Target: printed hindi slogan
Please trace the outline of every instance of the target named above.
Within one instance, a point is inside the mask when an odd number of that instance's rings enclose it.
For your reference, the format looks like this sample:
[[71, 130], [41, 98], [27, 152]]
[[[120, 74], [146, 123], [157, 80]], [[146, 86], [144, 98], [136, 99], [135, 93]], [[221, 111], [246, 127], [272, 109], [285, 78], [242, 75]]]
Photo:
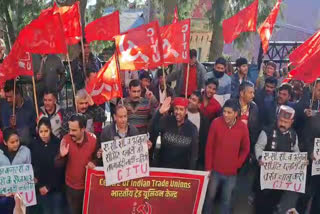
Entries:
[[208, 182], [208, 172], [185, 170], [171, 169], [155, 168], [151, 168], [149, 177], [135, 179], [109, 186], [105, 186], [106, 181], [102, 169], [97, 168], [94, 170], [88, 169], [87, 173], [85, 190], [83, 214], [103, 214], [106, 210], [110, 213], [121, 214], [133, 213], [140, 214], [165, 213], [179, 213], [192, 214], [201, 213]]
[[264, 151], [262, 157], [263, 164], [261, 167], [261, 176], [260, 174], [261, 189], [271, 189], [284, 190], [302, 193], [305, 193], [307, 163], [307, 153], [305, 152], [300, 153], [280, 152], [268, 152]]
[[320, 138], [315, 138], [314, 143], [314, 148], [313, 155], [316, 160], [313, 160], [312, 163], [312, 176], [317, 175], [319, 175], [320, 173]]
[[148, 135], [146, 134], [130, 137], [124, 138], [112, 141], [105, 142], [101, 144], [103, 164], [106, 178], [105, 184], [108, 186], [133, 179], [142, 177], [149, 176], [149, 156], [147, 143], [148, 139]]
[[32, 206], [37, 204], [35, 190], [34, 176], [33, 169], [31, 164], [25, 164], [21, 165], [16, 165], [10, 166], [0, 167], [0, 195], [4, 195], [14, 193], [18, 193], [21, 195], [26, 206]]

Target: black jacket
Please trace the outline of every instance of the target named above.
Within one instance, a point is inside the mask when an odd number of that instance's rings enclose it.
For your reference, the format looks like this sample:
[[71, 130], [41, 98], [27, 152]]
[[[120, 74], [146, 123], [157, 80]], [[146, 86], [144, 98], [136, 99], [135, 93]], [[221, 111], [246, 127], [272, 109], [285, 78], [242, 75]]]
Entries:
[[254, 147], [255, 145], [261, 130], [261, 126], [259, 118], [259, 111], [258, 107], [256, 103], [252, 101], [249, 106], [249, 114], [248, 127], [250, 138], [250, 142], [251, 148], [250, 146], [250, 151], [254, 152]]
[[50, 141], [46, 144], [41, 140], [39, 136], [30, 144], [32, 163], [34, 171], [34, 175], [38, 182], [36, 185], [36, 189], [46, 186], [50, 192], [56, 191], [60, 191], [64, 183], [64, 168], [57, 168], [54, 164], [54, 160], [59, 151], [60, 147], [60, 140], [52, 134]]
[[151, 132], [151, 139], [156, 139], [160, 132], [161, 136], [161, 145], [160, 149], [159, 154], [156, 161], [158, 167], [170, 168], [183, 169], [196, 169], [198, 158], [198, 150], [199, 146], [198, 139], [199, 141], [197, 127], [190, 121], [186, 117], [184, 124], [178, 128], [177, 123], [175, 116], [171, 115], [162, 117], [158, 110], [154, 117]]
[[201, 112], [200, 114], [200, 121], [199, 138], [199, 151], [198, 158], [197, 169], [202, 170], [204, 170], [205, 158], [205, 151], [207, 140], [209, 129], [210, 123], [207, 117], [205, 117]]
[[[159, 87], [159, 82], [160, 81], [156, 80], [155, 79], [154, 84], [151, 85], [150, 89], [158, 101], [159, 102], [160, 102]], [[168, 85], [167, 84], [166, 90], [167, 96], [174, 97], [174, 90]]]

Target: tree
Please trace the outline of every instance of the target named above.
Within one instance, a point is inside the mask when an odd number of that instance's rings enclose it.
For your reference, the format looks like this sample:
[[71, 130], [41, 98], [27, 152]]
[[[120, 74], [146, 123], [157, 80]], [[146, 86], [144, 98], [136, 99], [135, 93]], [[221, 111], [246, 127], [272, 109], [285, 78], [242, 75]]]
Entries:
[[[222, 55], [224, 44], [222, 30], [222, 22], [223, 20], [232, 16], [248, 5], [254, 1], [252, 0], [232, 0], [228, 1], [224, 0], [212, 0], [212, 9], [207, 12], [207, 16], [210, 21], [212, 32], [212, 38], [211, 42], [210, 47], [209, 61], [214, 61], [218, 57]], [[262, 23], [269, 14], [274, 5], [277, 0], [260, 0], [259, 3], [258, 22], [257, 27]], [[234, 45], [238, 47], [242, 47], [248, 40], [253, 33], [243, 33], [235, 40]]]

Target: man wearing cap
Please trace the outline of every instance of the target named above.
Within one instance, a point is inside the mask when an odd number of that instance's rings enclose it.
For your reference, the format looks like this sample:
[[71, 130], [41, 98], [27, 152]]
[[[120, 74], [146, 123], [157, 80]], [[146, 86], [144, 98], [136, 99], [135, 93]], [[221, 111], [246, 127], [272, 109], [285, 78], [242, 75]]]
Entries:
[[216, 61], [212, 72], [208, 72], [206, 75], [206, 80], [211, 79], [209, 78], [214, 78], [218, 79], [219, 83], [219, 87], [217, 88], [217, 92], [214, 96], [221, 106], [223, 106], [226, 101], [226, 100], [230, 99], [231, 95], [231, 78], [225, 73], [226, 69], [226, 66], [227, 62], [223, 57], [219, 57]]
[[196, 169], [198, 157], [198, 133], [197, 128], [192, 122], [187, 119], [187, 113], [188, 99], [180, 97], [174, 98], [173, 102], [174, 110], [174, 115], [169, 115], [167, 114], [171, 106], [171, 97], [167, 97], [160, 108], [156, 113], [154, 117], [152, 126], [151, 135], [151, 139], [156, 139], [157, 136], [161, 135], [161, 144], [158, 157], [155, 161], [157, 166], [165, 168], [188, 169]]
[[247, 81], [248, 69], [248, 62], [246, 58], [243, 58], [241, 57], [236, 60], [236, 66], [238, 70], [238, 72], [232, 75], [231, 80], [231, 98], [239, 98], [239, 88], [240, 84], [244, 81]]
[[[191, 49], [190, 52], [189, 74], [189, 77], [187, 74], [188, 69], [188, 65], [186, 64], [179, 64], [174, 67], [172, 72], [168, 75], [166, 79], [168, 83], [175, 81], [177, 81], [176, 83], [175, 92], [176, 96], [185, 96], [186, 89], [186, 85], [188, 85], [187, 92], [187, 96], [190, 96], [194, 90], [198, 90], [202, 88], [204, 88], [206, 71], [203, 65], [197, 61], [197, 52], [195, 49]], [[188, 76], [188, 81], [187, 79]]]
[[212, 122], [209, 131], [205, 154], [205, 168], [207, 171], [211, 171], [209, 181], [208, 188], [204, 205], [204, 214], [213, 214], [213, 204], [217, 191], [221, 186], [222, 192], [220, 213], [229, 214], [231, 213], [231, 205], [232, 193], [236, 183], [238, 169], [241, 168], [249, 153], [250, 144], [248, 128], [241, 120], [237, 119], [240, 111], [238, 101], [236, 100], [230, 99], [225, 102], [223, 109], [223, 115]]
[[205, 89], [203, 93], [203, 99], [200, 108], [200, 110], [204, 116], [206, 116], [210, 122], [215, 118], [218, 117], [221, 111], [221, 106], [220, 104], [214, 97], [218, 88], [219, 84], [218, 80], [214, 78], [211, 78], [206, 81], [206, 85]]
[[[295, 110], [289, 106], [283, 105], [280, 108], [278, 116], [277, 123], [273, 128], [269, 129], [262, 130], [258, 138], [258, 140], [255, 146], [255, 154], [260, 166], [264, 165], [261, 159], [263, 151], [286, 152], [299, 152], [298, 139], [295, 131], [291, 127], [294, 120]], [[276, 209], [277, 205], [281, 200], [282, 194], [283, 196], [283, 191], [279, 190], [268, 190], [270, 189], [260, 190], [260, 184], [255, 187], [258, 189], [255, 202], [255, 213], [264, 214], [268, 214], [273, 213]], [[256, 180], [259, 181], [260, 177], [260, 168], [256, 176]]]

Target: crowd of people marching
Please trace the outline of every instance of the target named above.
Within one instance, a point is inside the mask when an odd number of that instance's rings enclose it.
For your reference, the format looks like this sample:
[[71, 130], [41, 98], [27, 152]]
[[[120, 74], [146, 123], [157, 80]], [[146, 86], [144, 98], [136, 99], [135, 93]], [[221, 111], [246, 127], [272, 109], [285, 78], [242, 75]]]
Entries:
[[[84, 88], [87, 80], [93, 77], [101, 67], [101, 62], [90, 52], [90, 48], [87, 44], [85, 48], [86, 70], [86, 77], [83, 71], [82, 54], [71, 62], [76, 89], [75, 108], [62, 109], [59, 104], [58, 95], [66, 83], [65, 69], [59, 57], [55, 55], [33, 55], [33, 65], [40, 111], [38, 119], [33, 100], [26, 96], [19, 83], [14, 87], [14, 81], [7, 81], [4, 86], [0, 105], [0, 167], [21, 164], [33, 164], [38, 206], [30, 207], [29, 213], [50, 213], [55, 214], [68, 213], [77, 214], [82, 213], [82, 207], [86, 169], [102, 165], [100, 143], [111, 140], [146, 133], [150, 133], [149, 149], [150, 165], [156, 167], [210, 171], [210, 177], [203, 209], [203, 213], [213, 213], [217, 193], [221, 192], [219, 199], [220, 213], [227, 214], [232, 212], [233, 205], [232, 194], [236, 186], [237, 174], [248, 169], [255, 172], [255, 180], [252, 186], [253, 212], [259, 214], [276, 212], [284, 192], [279, 190], [261, 190], [259, 175], [260, 167], [263, 163], [261, 157], [263, 151], [299, 152], [308, 152], [310, 163], [314, 159], [313, 154], [314, 139], [320, 136], [320, 117], [319, 113], [320, 95], [320, 80], [308, 85], [295, 79], [283, 84], [276, 64], [270, 61], [265, 64], [263, 71], [255, 82], [251, 82], [248, 77], [248, 61], [244, 57], [236, 60], [236, 71], [230, 74], [226, 73], [227, 61], [222, 57], [217, 59], [212, 70], [206, 70], [204, 66], [198, 62], [196, 50], [190, 50], [189, 76], [187, 73], [189, 67], [185, 64], [174, 65], [171, 71], [166, 74], [161, 68], [155, 72], [145, 71], [121, 73], [124, 97], [110, 102], [112, 117], [112, 123], [106, 123], [104, 106], [96, 106]], [[309, 210], [312, 214], [320, 212], [320, 176], [311, 176], [311, 168], [309, 163], [307, 174], [306, 194], [299, 194], [295, 209], [302, 214]], [[9, 194], [0, 198], [0, 214], [13, 213], [14, 199]], [[161, 137], [161, 145], [156, 144]]]

